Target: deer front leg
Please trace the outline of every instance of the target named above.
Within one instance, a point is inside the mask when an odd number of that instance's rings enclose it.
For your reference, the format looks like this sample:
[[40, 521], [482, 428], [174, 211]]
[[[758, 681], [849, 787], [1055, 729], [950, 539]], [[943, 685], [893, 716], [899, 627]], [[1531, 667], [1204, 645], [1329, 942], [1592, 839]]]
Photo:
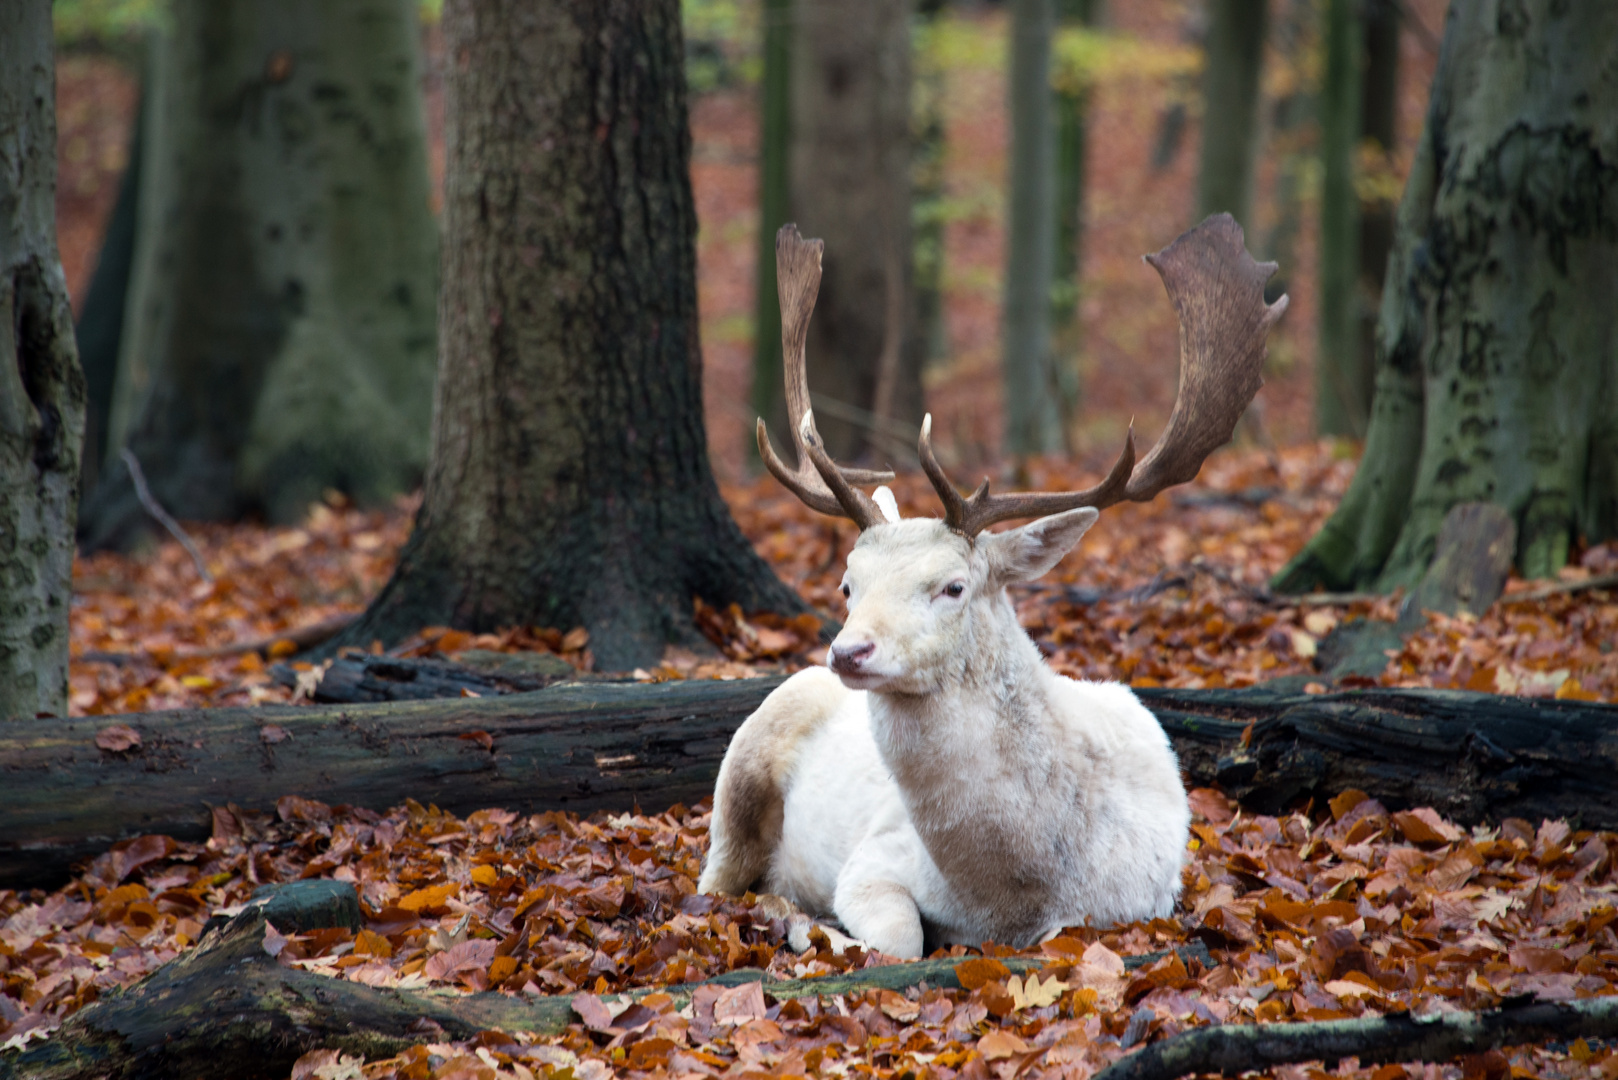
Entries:
[[864, 839], [839, 874], [832, 909], [849, 934], [888, 956], [911, 959], [922, 957], [923, 931], [920, 911], [911, 888], [905, 884], [916, 861], [914, 846], [921, 845], [913, 830], [905, 829], [908, 837], [893, 832]]

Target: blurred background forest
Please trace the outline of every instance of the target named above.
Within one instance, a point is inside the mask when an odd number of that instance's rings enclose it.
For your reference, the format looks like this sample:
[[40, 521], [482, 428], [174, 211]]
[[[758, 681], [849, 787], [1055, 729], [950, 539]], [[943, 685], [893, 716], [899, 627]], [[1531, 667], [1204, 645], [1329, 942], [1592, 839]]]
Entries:
[[[1201, 0], [1141, 0], [1107, 7], [1091, 25], [1064, 24], [1053, 47], [1056, 81], [1086, 86], [1082, 107], [1088, 134], [1075, 331], [1057, 338], [1058, 362], [1071, 367], [1083, 401], [1071, 418], [1070, 444], [1091, 466], [1105, 467], [1131, 417], [1148, 440], [1167, 417], [1176, 389], [1176, 325], [1157, 279], [1139, 260], [1201, 217], [1198, 194], [1204, 66], [1212, 7]], [[953, 459], [972, 467], [999, 460], [1002, 442], [1001, 359], [1008, 202], [1008, 4], [950, 3], [912, 17], [915, 259], [935, 265], [941, 299], [929, 307], [924, 384], [938, 442]], [[706, 414], [711, 460], [721, 481], [740, 482], [758, 470], [750, 462], [759, 188], [765, 0], [684, 0], [693, 147], [692, 178], [699, 216], [698, 265]], [[1274, 0], [1265, 40], [1251, 210], [1240, 215], [1255, 255], [1276, 260], [1293, 305], [1272, 339], [1266, 385], [1260, 397], [1263, 436], [1287, 446], [1314, 437], [1318, 241], [1322, 177], [1318, 99], [1323, 67], [1324, 0]], [[82, 308], [128, 155], [139, 94], [141, 36], [159, 16], [156, 0], [58, 1], [59, 243], [76, 312]], [[1358, 148], [1356, 188], [1368, 213], [1392, 213], [1420, 137], [1446, 0], [1401, 0], [1386, 5], [1395, 29], [1395, 142], [1384, 151], [1368, 138]], [[442, 38], [434, 4], [421, 8], [422, 80], [436, 208], [443, 184]], [[913, 429], [904, 427], [881, 449], [913, 454]], [[1375, 295], [1356, 297], [1367, 318], [1375, 316]]]

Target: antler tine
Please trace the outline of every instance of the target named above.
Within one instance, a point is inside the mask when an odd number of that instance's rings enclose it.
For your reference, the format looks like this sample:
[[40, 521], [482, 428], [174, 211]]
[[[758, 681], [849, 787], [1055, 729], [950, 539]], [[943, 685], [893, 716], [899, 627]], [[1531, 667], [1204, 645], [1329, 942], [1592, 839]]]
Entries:
[[1159, 272], [1180, 322], [1180, 381], [1176, 401], [1165, 429], [1144, 459], [1136, 466], [1132, 426], [1118, 460], [1103, 483], [1084, 492], [989, 495], [987, 482], [969, 499], [961, 500], [933, 458], [924, 430], [922, 462], [946, 506], [946, 522], [970, 538], [996, 522], [1044, 515], [1084, 506], [1102, 509], [1123, 500], [1148, 501], [1165, 488], [1194, 479], [1207, 455], [1229, 440], [1240, 417], [1261, 385], [1267, 333], [1288, 307], [1285, 294], [1272, 304], [1263, 302], [1264, 285], [1277, 269], [1276, 263], [1256, 263], [1245, 248], [1242, 229], [1228, 213], [1211, 216], [1146, 261]]
[[756, 432], [761, 459], [772, 474], [809, 507], [824, 514], [849, 517], [863, 529], [886, 520], [871, 498], [852, 485], [887, 483], [895, 478], [891, 472], [841, 468], [827, 455], [814, 427], [806, 374], [806, 344], [808, 325], [820, 284], [823, 241], [804, 239], [794, 224], [786, 224], [777, 232], [776, 243], [778, 296], [781, 310], [785, 393], [792, 437], [797, 448], [798, 468], [790, 470], [774, 452], [763, 419], [757, 421]]

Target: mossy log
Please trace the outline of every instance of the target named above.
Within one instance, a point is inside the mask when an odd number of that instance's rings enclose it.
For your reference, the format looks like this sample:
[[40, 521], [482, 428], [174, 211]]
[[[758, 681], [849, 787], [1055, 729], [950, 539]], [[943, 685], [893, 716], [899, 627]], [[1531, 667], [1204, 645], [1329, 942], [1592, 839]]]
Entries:
[[[0, 887], [59, 884], [72, 864], [123, 838], [150, 832], [197, 841], [209, 835], [208, 804], [268, 807], [287, 794], [381, 810], [410, 798], [461, 814], [492, 805], [520, 811], [660, 809], [708, 796], [725, 748], [737, 727], [782, 680], [776, 678], [656, 684], [572, 684], [497, 697], [301, 707], [229, 708], [0, 724], [0, 772], [8, 794], [0, 808]], [[1394, 809], [1427, 804], [1465, 825], [1516, 817], [1565, 817], [1582, 828], [1618, 828], [1618, 706], [1436, 690], [1363, 690], [1314, 695], [1263, 686], [1232, 690], [1138, 690], [1169, 734], [1192, 784], [1216, 784], [1254, 810], [1271, 811], [1358, 787]], [[97, 749], [96, 733], [111, 723], [127, 724], [142, 736], [140, 746], [120, 753]]]
[[[267, 924], [286, 934], [334, 926], [357, 927], [361, 910], [351, 885], [328, 881], [307, 881], [261, 888], [252, 905], [204, 936], [197, 947], [134, 985], [112, 993], [75, 1014], [45, 1042], [0, 1055], [0, 1080], [126, 1080], [207, 1075], [237, 1080], [284, 1079], [299, 1056], [313, 1049], [333, 1049], [378, 1059], [423, 1041], [463, 1040], [487, 1030], [557, 1035], [576, 1019], [570, 997], [516, 997], [494, 992], [467, 994], [441, 990], [415, 991], [375, 988], [281, 964], [264, 949]], [[754, 968], [728, 972], [707, 982], [728, 987], [759, 981], [765, 993], [776, 1000], [927, 985], [957, 989], [956, 960], [936, 959], [805, 979], [773, 980]], [[1008, 957], [1001, 962], [1018, 974], [1038, 969], [1042, 960]], [[700, 983], [658, 989], [684, 1005]], [[1167, 954], [1125, 957], [1125, 968], [1141, 967]], [[648, 989], [627, 995], [636, 998], [656, 991]], [[1196, 948], [1179, 950], [1190, 960]]]

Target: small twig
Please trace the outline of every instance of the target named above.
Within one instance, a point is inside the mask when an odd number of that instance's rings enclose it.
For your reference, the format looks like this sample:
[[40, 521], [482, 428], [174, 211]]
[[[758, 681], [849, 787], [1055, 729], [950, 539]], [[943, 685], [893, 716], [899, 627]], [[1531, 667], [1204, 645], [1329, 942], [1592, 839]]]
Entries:
[[1097, 1073], [1093, 1080], [1171, 1080], [1189, 1073], [1218, 1073], [1230, 1076], [1298, 1062], [1321, 1061], [1330, 1067], [1345, 1057], [1357, 1057], [1361, 1064], [1416, 1061], [1441, 1062], [1503, 1046], [1531, 1044], [1555, 1037], [1610, 1037], [1618, 1035], [1618, 997], [1601, 997], [1566, 1003], [1535, 1002], [1475, 1013], [1443, 1013], [1418, 1020], [1406, 1015], [1317, 1022], [1226, 1025], [1188, 1031], [1149, 1046]]
[[138, 499], [149, 514], [161, 523], [189, 554], [203, 580], [210, 583], [214, 580], [196, 546], [174, 518], [159, 504], [150, 491], [138, 460], [131, 450], [126, 447], [121, 450], [121, 455], [128, 468]]
[[1499, 603], [1509, 603], [1532, 602], [1558, 595], [1593, 590], [1618, 588], [1618, 573], [1594, 576], [1580, 581], [1565, 581], [1514, 594], [1507, 594], [1500, 597]]

